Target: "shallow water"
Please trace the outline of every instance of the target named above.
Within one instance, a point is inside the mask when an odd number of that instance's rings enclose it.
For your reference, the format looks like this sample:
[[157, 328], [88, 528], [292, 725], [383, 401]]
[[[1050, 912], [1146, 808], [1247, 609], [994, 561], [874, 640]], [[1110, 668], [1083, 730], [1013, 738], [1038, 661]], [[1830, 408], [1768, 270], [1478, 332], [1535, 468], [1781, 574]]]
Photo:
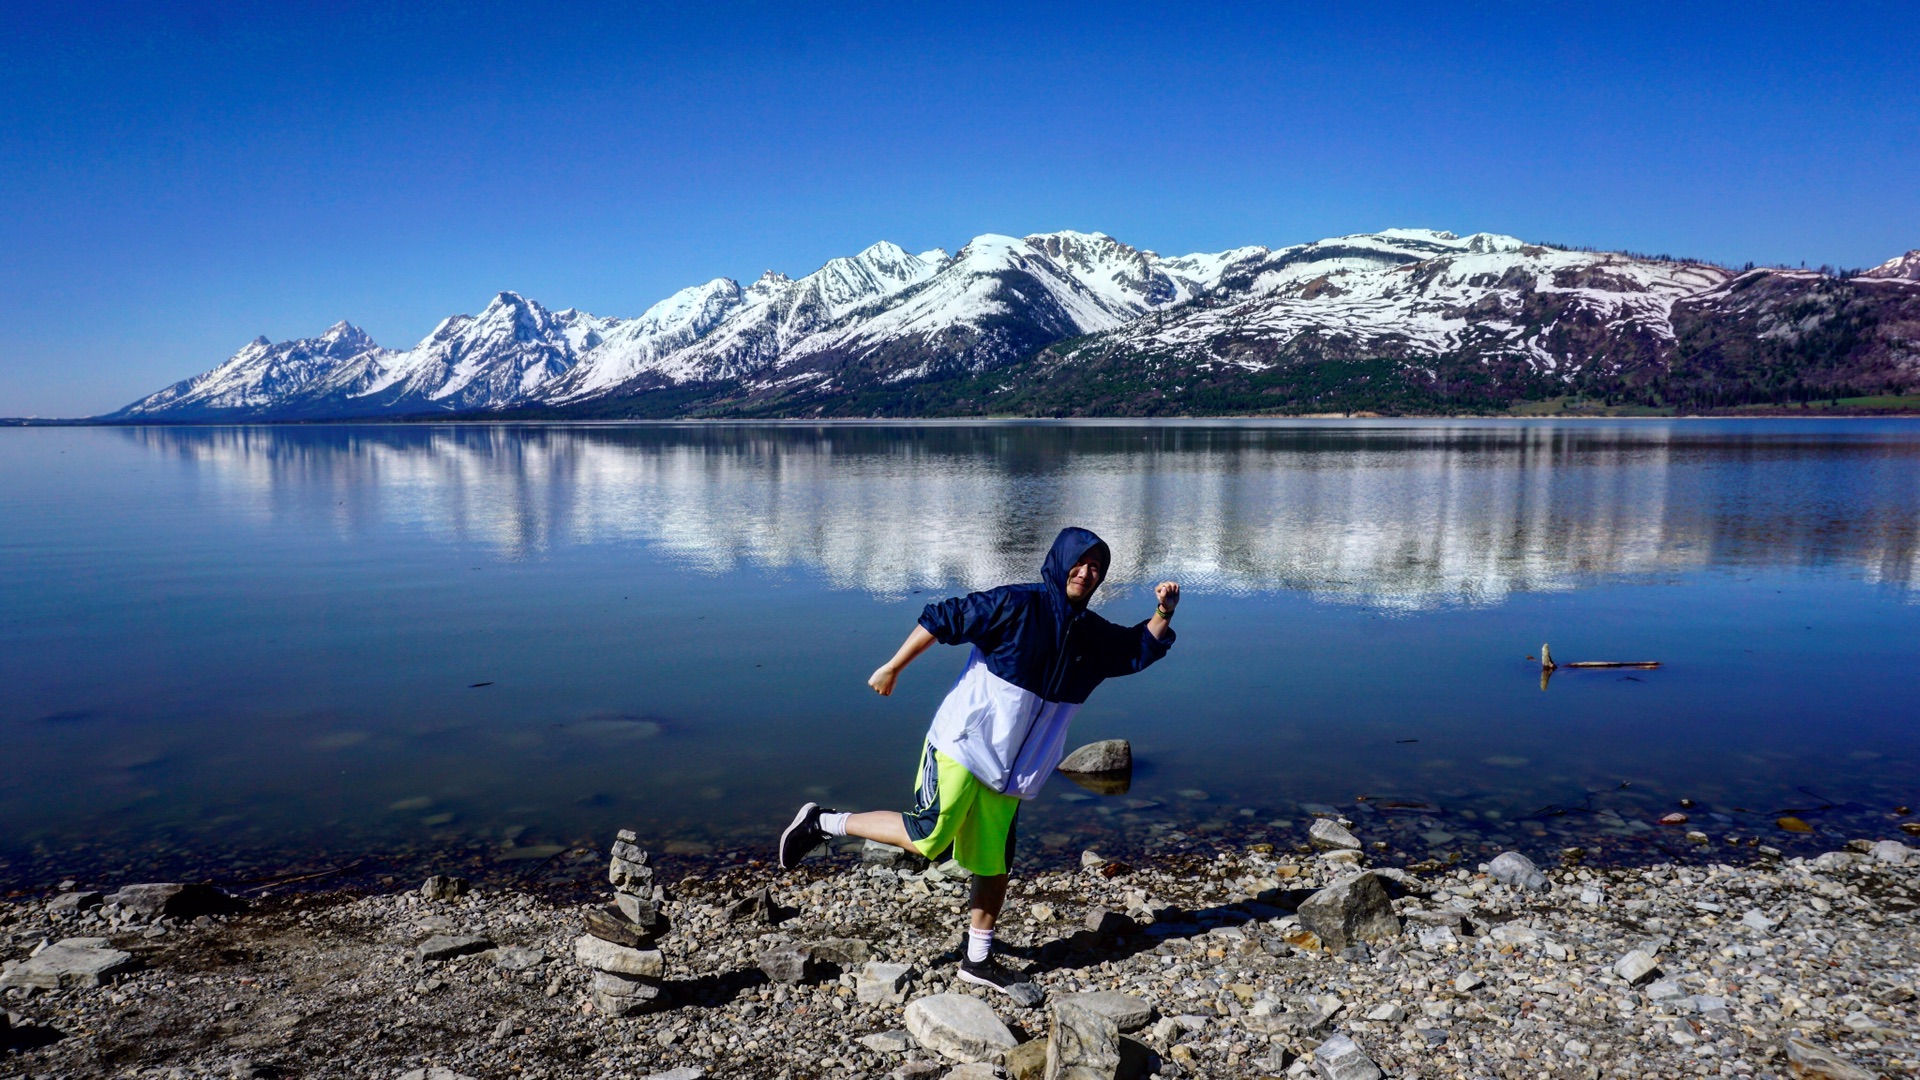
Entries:
[[[0, 429], [0, 726], [7, 749], [0, 799], [0, 886], [41, 886], [64, 876], [205, 874], [237, 881], [379, 853], [405, 872], [441, 861], [534, 868], [558, 849], [633, 825], [656, 847], [762, 846], [803, 798], [854, 808], [903, 806], [925, 724], [964, 656], [936, 649], [884, 700], [863, 684], [933, 597], [1033, 577], [1056, 529], [1082, 523], [1110, 540], [1117, 562], [1095, 606], [1118, 621], [1149, 615], [1153, 580], [1183, 581], [1178, 645], [1160, 666], [1101, 688], [1077, 720], [1074, 741], [1127, 736], [1141, 761], [1127, 795], [1096, 798], [1059, 779], [1021, 815], [1025, 858], [1206, 840], [1298, 842], [1312, 809], [1332, 806], [1406, 858], [1470, 857], [1507, 844], [1547, 855], [1572, 844], [1617, 860], [1695, 851], [1655, 820], [1684, 797], [1713, 840], [1823, 849], [1851, 835], [1898, 835], [1894, 808], [1920, 800], [1913, 675], [1920, 616], [1920, 424], [1901, 422], [1294, 422], [1290, 423]], [[1561, 671], [1543, 688], [1535, 656], [1547, 640], [1557, 659], [1660, 659], [1655, 671]], [[1774, 826], [1790, 810], [1818, 830], [1807, 837]]]

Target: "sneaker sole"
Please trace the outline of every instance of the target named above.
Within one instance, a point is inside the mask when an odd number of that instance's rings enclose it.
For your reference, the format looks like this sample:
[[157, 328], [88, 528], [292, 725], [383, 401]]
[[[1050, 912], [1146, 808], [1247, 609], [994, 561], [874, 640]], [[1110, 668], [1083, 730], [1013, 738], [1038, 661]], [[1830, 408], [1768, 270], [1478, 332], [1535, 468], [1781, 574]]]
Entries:
[[795, 832], [806, 825], [809, 815], [818, 809], [817, 803], [809, 802], [802, 806], [791, 823], [782, 833], [779, 840], [778, 856], [781, 870], [791, 869], [807, 853], [801, 852], [789, 862], [788, 851], [789, 840]]

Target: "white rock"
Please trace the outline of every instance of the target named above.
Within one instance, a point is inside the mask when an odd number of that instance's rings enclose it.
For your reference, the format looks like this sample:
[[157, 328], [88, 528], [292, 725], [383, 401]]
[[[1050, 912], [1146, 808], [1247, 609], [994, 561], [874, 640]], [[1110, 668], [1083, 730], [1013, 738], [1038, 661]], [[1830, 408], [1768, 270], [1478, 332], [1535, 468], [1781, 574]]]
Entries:
[[1317, 818], [1309, 829], [1309, 840], [1312, 845], [1323, 850], [1346, 850], [1357, 851], [1362, 848], [1362, 843], [1345, 828], [1330, 819]]
[[1353, 1039], [1345, 1034], [1338, 1034], [1320, 1044], [1314, 1050], [1314, 1066], [1322, 1080], [1379, 1080], [1382, 1074], [1378, 1068]]
[[1739, 921], [1740, 925], [1761, 933], [1768, 933], [1772, 931], [1775, 925], [1775, 921], [1769, 918], [1762, 912], [1758, 908], [1746, 910]]
[[1658, 974], [1659, 966], [1652, 956], [1643, 950], [1636, 949], [1629, 952], [1620, 958], [1614, 966], [1615, 973], [1630, 984], [1638, 984]]
[[590, 935], [581, 935], [575, 941], [575, 957], [579, 963], [594, 970], [635, 977], [658, 978], [663, 974], [664, 966], [662, 953], [658, 950], [639, 950], [615, 944]]
[[1402, 1007], [1391, 1003], [1384, 1003], [1374, 1007], [1365, 1014], [1369, 1021], [1397, 1023], [1406, 1018], [1406, 1012]]
[[867, 962], [860, 971], [856, 984], [856, 996], [860, 1002], [869, 1004], [898, 1003], [904, 1001], [907, 991], [911, 984], [913, 972], [912, 965], [875, 962]]
[[1873, 843], [1869, 853], [1874, 860], [1881, 863], [1897, 866], [1906, 865], [1913, 857], [1917, 850], [1899, 842], [1888, 840]]
[[1013, 1034], [983, 1000], [964, 994], [946, 993], [917, 998], [907, 1006], [904, 1016], [907, 1029], [921, 1044], [951, 1059], [962, 1062], [992, 1062], [1019, 1043]]
[[912, 1037], [906, 1030], [891, 1030], [872, 1033], [859, 1037], [859, 1043], [878, 1053], [904, 1053], [913, 1047]]
[[1475, 972], [1462, 972], [1453, 981], [1453, 987], [1457, 993], [1467, 993], [1484, 985], [1484, 979]]
[[1545, 891], [1549, 886], [1548, 879], [1529, 858], [1517, 852], [1508, 851], [1499, 855], [1488, 864], [1488, 874], [1496, 881], [1514, 888], [1532, 891]]

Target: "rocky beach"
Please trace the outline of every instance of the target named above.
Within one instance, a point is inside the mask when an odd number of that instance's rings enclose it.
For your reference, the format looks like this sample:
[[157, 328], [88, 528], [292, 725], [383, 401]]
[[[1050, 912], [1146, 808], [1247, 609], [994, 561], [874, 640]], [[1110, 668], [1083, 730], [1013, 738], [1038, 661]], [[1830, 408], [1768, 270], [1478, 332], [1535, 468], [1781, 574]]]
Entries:
[[282, 892], [242, 901], [206, 887], [68, 882], [64, 890], [0, 904], [6, 1047], [0, 1074], [10, 1077], [460, 1077], [887, 1078], [1372, 1077], [1898, 1077], [1920, 1070], [1918, 848], [1876, 836], [1809, 858], [1750, 848], [1643, 866], [1588, 866], [1576, 850], [1549, 866], [1512, 852], [1474, 865], [1372, 865], [1364, 826], [1325, 814], [1286, 842], [1164, 851], [1129, 862], [1089, 850], [1073, 865], [1016, 876], [999, 938], [1005, 960], [1029, 976], [1013, 998], [955, 980], [967, 874], [852, 841], [779, 875], [757, 850], [678, 861], [649, 853], [632, 833], [613, 840], [613, 854], [573, 853], [610, 869], [596, 899], [437, 877], [403, 891]]

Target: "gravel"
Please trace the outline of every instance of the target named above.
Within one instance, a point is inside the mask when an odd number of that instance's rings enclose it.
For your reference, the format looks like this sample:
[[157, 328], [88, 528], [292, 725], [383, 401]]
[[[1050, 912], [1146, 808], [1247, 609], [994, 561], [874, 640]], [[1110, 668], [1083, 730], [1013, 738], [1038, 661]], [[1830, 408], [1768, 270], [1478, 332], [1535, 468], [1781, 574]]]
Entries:
[[[1069, 867], [1019, 876], [999, 934], [1004, 959], [1056, 1002], [1087, 992], [1127, 995], [1129, 1018], [1147, 1071], [1167, 1078], [1266, 1075], [1509, 1078], [1900, 1076], [1920, 1069], [1915, 983], [1920, 982], [1920, 858], [1860, 841], [1852, 849], [1743, 865], [1540, 866], [1545, 889], [1517, 888], [1461, 865], [1376, 875], [1404, 931], [1335, 951], [1300, 926], [1299, 904], [1355, 870], [1307, 853], [1252, 850], [1142, 858], [1113, 876]], [[542, 1078], [694, 1072], [750, 1080], [946, 1075], [955, 1064], [912, 1035], [911, 1010], [942, 994], [1002, 1026], [1002, 1058], [1030, 1068], [1053, 1016], [953, 978], [967, 886], [957, 875], [836, 854], [784, 875], [751, 859], [688, 875], [668, 855], [652, 860], [671, 928], [658, 939], [667, 1006], [619, 1018], [595, 1006], [595, 973], [573, 960], [589, 913], [608, 903], [478, 886], [450, 900], [427, 900], [416, 887], [371, 896], [342, 892], [268, 898], [244, 912], [183, 918], [43, 896], [0, 901], [0, 957], [11, 972], [60, 943], [129, 956], [96, 987], [11, 985], [0, 1002], [9, 1021], [0, 1075], [77, 1077], [269, 1076], [394, 1078], [404, 1074]], [[805, 961], [799, 982], [774, 983], [756, 963], [774, 952]], [[729, 918], [729, 908], [764, 887], [779, 921]], [[468, 947], [424, 963], [419, 947], [437, 936]], [[1099, 933], [1085, 928], [1094, 910], [1125, 917]], [[1035, 1047], [1007, 1056], [1007, 1040]]]

